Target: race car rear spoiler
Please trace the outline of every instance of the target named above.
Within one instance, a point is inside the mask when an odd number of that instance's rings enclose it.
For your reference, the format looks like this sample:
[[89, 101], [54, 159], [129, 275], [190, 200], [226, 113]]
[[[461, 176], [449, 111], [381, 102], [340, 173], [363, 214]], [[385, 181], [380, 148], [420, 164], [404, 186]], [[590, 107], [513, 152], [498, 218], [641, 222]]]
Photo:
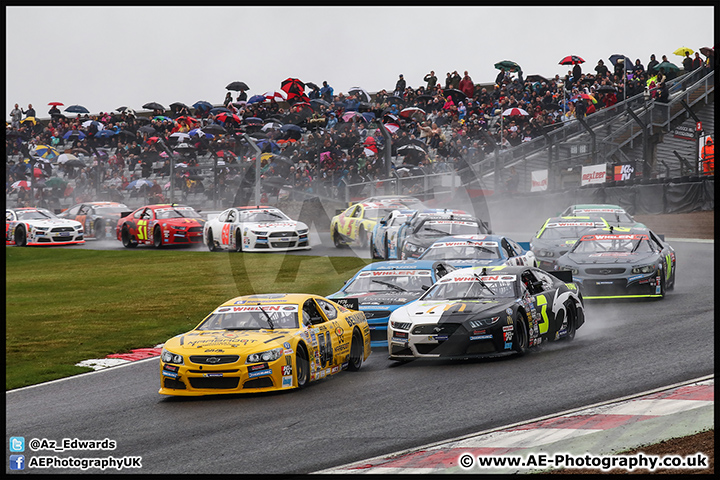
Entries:
[[120, 213], [120, 218], [123, 218], [133, 213], [133, 211], [124, 211]]
[[562, 281], [566, 283], [571, 283], [573, 282], [573, 278], [572, 273], [570, 270], [560, 270], [556, 271], [552, 271], [546, 272], [554, 276]]

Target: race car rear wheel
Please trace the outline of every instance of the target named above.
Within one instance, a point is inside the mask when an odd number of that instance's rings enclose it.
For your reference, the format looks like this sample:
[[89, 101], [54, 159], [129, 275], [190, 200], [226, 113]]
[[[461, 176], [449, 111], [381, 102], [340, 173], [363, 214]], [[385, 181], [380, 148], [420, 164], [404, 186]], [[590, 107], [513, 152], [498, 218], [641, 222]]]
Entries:
[[24, 225], [19, 225], [15, 230], [14, 234], [15, 246], [27, 246], [27, 236]]
[[574, 302], [570, 302], [566, 304], [567, 324], [567, 335], [561, 338], [561, 340], [568, 341], [572, 341], [575, 336], [577, 325], [577, 308]]
[[104, 239], [105, 237], [105, 228], [104, 223], [102, 219], [99, 219], [94, 223], [93, 228], [93, 236], [97, 239]]
[[137, 243], [132, 241], [130, 237], [130, 233], [128, 228], [126, 224], [122, 227], [121, 236], [122, 242], [124, 247], [127, 248], [135, 248], [137, 245]]
[[660, 282], [660, 297], [661, 299], [665, 298], [666, 290], [665, 272], [664, 269], [661, 271]]
[[364, 227], [361, 226], [358, 233], [358, 241], [361, 248], [366, 248], [368, 243], [368, 236], [364, 228]]
[[153, 246], [158, 249], [163, 247], [162, 246], [162, 237], [161, 228], [158, 226], [156, 226], [153, 231]]
[[309, 378], [309, 369], [310, 371], [308, 356], [307, 352], [305, 348], [302, 344], [298, 344], [296, 350], [296, 362], [295, 369], [296, 367], [297, 388], [304, 388], [308, 384]]
[[364, 343], [361, 334], [356, 328], [353, 332], [351, 343], [348, 370], [353, 371], [357, 371], [361, 368], [363, 361]]
[[389, 243], [387, 233], [384, 236], [384, 242], [383, 240], [384, 249], [383, 256], [384, 260], [389, 260]]
[[515, 324], [513, 339], [513, 350], [520, 356], [525, 354], [528, 348], [529, 340], [528, 328], [522, 314], [517, 314], [514, 320], [514, 326]]
[[334, 244], [336, 248], [341, 248], [345, 246], [341, 239], [338, 230], [337, 232], [337, 227], [334, 227], [332, 233], [332, 239]]

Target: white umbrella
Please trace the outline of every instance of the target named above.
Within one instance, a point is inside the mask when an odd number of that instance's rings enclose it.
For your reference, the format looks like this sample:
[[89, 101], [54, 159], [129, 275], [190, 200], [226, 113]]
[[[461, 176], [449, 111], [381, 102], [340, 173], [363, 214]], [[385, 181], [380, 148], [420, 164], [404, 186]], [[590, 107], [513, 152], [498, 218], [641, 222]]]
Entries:
[[82, 123], [82, 127], [88, 128], [92, 125], [95, 125], [98, 131], [103, 130], [105, 125], [100, 122], [93, 120], [88, 120]]
[[180, 132], [178, 130], [178, 132], [171, 133], [170, 138], [172, 138], [178, 143], [186, 142], [187, 141], [191, 139], [191, 137], [188, 133]]
[[70, 153], [62, 153], [57, 159], [57, 163], [63, 164], [70, 160], [79, 160], [78, 157]]

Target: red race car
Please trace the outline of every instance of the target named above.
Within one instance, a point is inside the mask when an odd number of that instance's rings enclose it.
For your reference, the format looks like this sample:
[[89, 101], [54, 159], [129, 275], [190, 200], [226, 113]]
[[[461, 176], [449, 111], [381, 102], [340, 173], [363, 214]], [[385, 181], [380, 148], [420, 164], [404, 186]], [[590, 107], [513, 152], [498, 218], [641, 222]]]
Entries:
[[140, 244], [148, 244], [158, 248], [168, 245], [185, 245], [202, 243], [203, 237], [203, 227], [205, 220], [200, 217], [199, 213], [189, 206], [173, 204], [159, 204], [140, 207], [134, 211], [122, 216], [118, 222], [116, 229], [116, 238], [121, 241], [126, 248], [134, 248]]

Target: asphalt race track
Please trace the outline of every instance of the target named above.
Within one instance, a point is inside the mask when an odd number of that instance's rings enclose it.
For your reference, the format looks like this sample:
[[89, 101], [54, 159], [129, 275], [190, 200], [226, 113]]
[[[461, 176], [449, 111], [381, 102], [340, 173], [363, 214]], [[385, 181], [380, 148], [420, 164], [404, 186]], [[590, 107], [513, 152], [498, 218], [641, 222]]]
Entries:
[[[707, 375], [714, 373], [714, 244], [672, 240], [678, 258], [677, 287], [662, 301], [587, 302], [587, 321], [570, 343], [544, 345], [521, 358], [508, 358], [466, 362], [416, 361], [401, 365], [388, 361], [385, 351], [374, 351], [359, 373], [346, 372], [310, 385], [306, 390], [267, 394], [196, 398], [172, 398], [159, 395], [159, 360], [155, 358], [6, 393], [6, 436], [54, 440], [71, 439], [115, 440], [117, 447], [111, 451], [24, 452], [27, 458], [41, 454], [60, 457], [141, 457], [142, 469], [123, 472], [166, 474], [183, 473], [302, 474], [588, 405]], [[338, 250], [324, 242], [310, 252], [317, 255], [355, 254], [352, 248]], [[101, 248], [101, 242], [89, 242], [80, 248]], [[55, 473], [63, 470], [40, 469], [36, 472]], [[108, 248], [122, 248], [119, 243], [109, 242]]]

